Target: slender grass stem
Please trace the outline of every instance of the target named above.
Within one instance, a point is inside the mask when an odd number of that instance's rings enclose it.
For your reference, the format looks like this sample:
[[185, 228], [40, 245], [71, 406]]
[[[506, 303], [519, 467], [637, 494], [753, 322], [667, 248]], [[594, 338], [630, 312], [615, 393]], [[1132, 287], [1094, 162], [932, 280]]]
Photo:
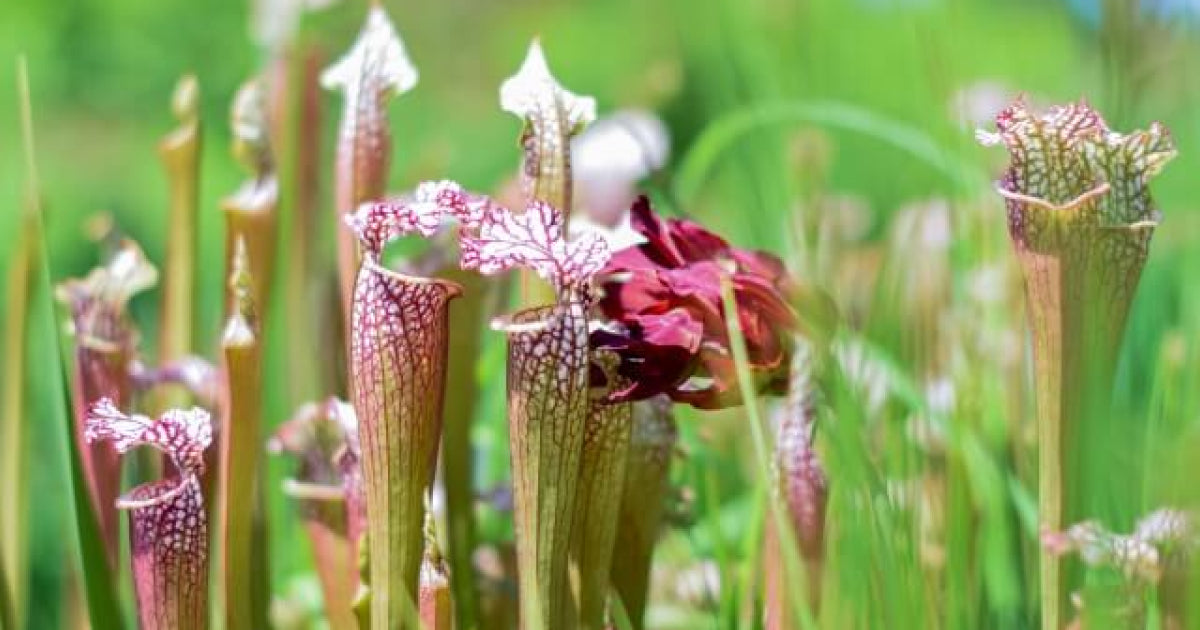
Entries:
[[8, 591], [13, 628], [22, 623], [25, 617], [27, 553], [27, 486], [28, 482], [27, 457], [28, 442], [25, 431], [26, 403], [24, 396], [27, 322], [32, 274], [37, 255], [33, 217], [27, 214], [22, 220], [21, 234], [15, 252], [9, 263], [4, 327], [4, 366], [0, 415], [0, 496], [4, 496], [8, 505], [0, 519], [0, 549], [5, 560], [0, 568], [8, 577]]
[[[770, 461], [774, 450], [759, 410], [753, 376], [750, 368], [745, 338], [742, 332], [732, 283], [728, 275], [723, 275], [721, 282], [722, 305], [737, 375], [738, 386], [742, 394], [755, 452], [758, 473], [765, 484], [772, 479]], [[779, 539], [786, 574], [790, 579], [784, 583], [794, 584], [796, 578], [802, 582], [804, 574], [800, 564], [799, 550], [794, 533], [787, 524], [784, 507], [773, 492], [767, 517], [773, 524]], [[816, 627], [811, 611], [807, 605], [795, 606], [788, 616], [795, 620], [796, 626], [808, 630]], [[798, 602], [803, 603], [806, 598], [799, 598]]]

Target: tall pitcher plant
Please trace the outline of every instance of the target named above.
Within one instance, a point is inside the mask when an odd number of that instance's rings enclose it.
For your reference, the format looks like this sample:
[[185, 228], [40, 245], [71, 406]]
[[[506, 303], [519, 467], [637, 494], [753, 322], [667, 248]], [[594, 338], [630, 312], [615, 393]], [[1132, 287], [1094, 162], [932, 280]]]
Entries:
[[357, 237], [358, 253], [352, 240], [339, 238], [339, 264], [350, 322], [351, 398], [358, 417], [364, 499], [366, 506], [366, 543], [369, 622], [371, 628], [417, 627], [418, 578], [424, 553], [424, 498], [432, 483], [442, 425], [442, 398], [447, 365], [449, 301], [462, 292], [455, 283], [394, 272], [382, 264], [383, 248], [391, 241], [406, 234], [434, 235], [442, 216], [436, 205], [382, 200], [390, 161], [390, 145], [386, 101], [391, 95], [410, 90], [418, 78], [392, 23], [377, 2], [373, 4], [357, 41], [348, 53], [323, 74], [324, 85], [341, 90], [345, 98], [337, 159], [337, 206], [346, 216], [351, 235]]
[[[1092, 491], [1108, 481], [1081, 472], [1107, 469], [1083, 444], [1090, 429], [1107, 418], [1110, 399], [1096, 394], [1111, 392], [1125, 325], [1160, 214], [1150, 197], [1148, 183], [1175, 155], [1174, 143], [1166, 129], [1156, 122], [1147, 130], [1124, 134], [1112, 131], [1098, 113], [1084, 103], [1054, 107], [1042, 115], [1033, 114], [1020, 99], [996, 117], [997, 132], [978, 132], [983, 145], [1003, 144], [1010, 152], [1010, 163], [996, 189], [1007, 205], [1009, 232], [1024, 274], [1026, 300], [1033, 340], [1039, 446], [1039, 516], [1043, 530], [1062, 531], [1065, 524], [1091, 517]], [[1041, 566], [1043, 626], [1047, 630], [1062, 628], [1068, 590], [1078, 581], [1058, 556], [1043, 553]]]
[[442, 424], [442, 411], [448, 349], [448, 310], [450, 301], [462, 292], [459, 286], [449, 281], [401, 274], [381, 265], [383, 246], [401, 235], [416, 233], [430, 237], [438, 228], [441, 215], [435, 204], [384, 201], [365, 205], [347, 220], [362, 244], [362, 259], [355, 283], [351, 327], [351, 379], [353, 404], [358, 415], [367, 521], [366, 531], [371, 628], [414, 627], [418, 579], [424, 552], [424, 498], [432, 484]]

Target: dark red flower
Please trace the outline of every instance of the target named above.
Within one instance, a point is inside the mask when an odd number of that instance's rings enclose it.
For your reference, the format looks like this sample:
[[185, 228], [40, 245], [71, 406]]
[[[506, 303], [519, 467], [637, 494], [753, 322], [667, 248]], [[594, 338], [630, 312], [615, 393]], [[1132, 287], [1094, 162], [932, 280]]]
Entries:
[[600, 309], [615, 325], [592, 333], [592, 346], [616, 351], [622, 359], [618, 372], [629, 380], [630, 387], [611, 393], [611, 401], [640, 400], [665, 392], [674, 400], [708, 410], [741, 404], [721, 297], [721, 277], [728, 273], [732, 283], [740, 326], [746, 340], [749, 362], [759, 392], [782, 394], [786, 389], [791, 344], [789, 331], [796, 327], [796, 318], [787, 301], [788, 279], [782, 262], [770, 254], [733, 248], [722, 238], [689, 220], [663, 219], [654, 213], [647, 198], [641, 196], [631, 208], [631, 224], [648, 242], [616, 252], [601, 274], [606, 277]]

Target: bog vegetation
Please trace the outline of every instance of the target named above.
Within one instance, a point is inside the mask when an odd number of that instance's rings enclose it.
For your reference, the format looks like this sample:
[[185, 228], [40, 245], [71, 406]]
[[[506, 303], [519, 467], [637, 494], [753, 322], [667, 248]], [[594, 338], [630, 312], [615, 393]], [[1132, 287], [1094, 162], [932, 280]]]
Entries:
[[[0, 26], [23, 32], [10, 78], [13, 139], [0, 163], [8, 247], [0, 415], [0, 628], [654, 629], [659, 628], [1200, 628], [1194, 458], [1200, 451], [1200, 296], [1191, 277], [1200, 259], [1193, 178], [1197, 115], [1187, 62], [1199, 53], [1191, 4], [1125, 0], [1096, 3], [744, 2], [404, 6], [385, 2], [253, 2], [246, 42], [239, 12], [198, 7], [146, 8], [130, 0], [101, 6], [0, 8]], [[114, 81], [123, 62], [150, 71], [136, 98], [101, 88], [71, 103], [71, 92]], [[121, 51], [132, 22], [161, 19], [149, 45], [194, 56]], [[96, 53], [54, 62], [46, 51], [65, 44]], [[237, 44], [197, 46], [199, 35]]]

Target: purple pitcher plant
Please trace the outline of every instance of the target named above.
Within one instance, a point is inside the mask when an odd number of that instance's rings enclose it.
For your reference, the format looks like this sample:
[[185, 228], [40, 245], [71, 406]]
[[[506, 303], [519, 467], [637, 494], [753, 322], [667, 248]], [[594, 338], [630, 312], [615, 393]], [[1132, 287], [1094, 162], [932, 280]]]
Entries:
[[203, 409], [169, 410], [156, 419], [121, 412], [110, 398], [101, 398], [89, 408], [84, 435], [88, 443], [107, 443], [119, 454], [125, 454], [135, 447], [146, 445], [165, 453], [173, 466], [173, 476], [140, 485], [118, 498], [105, 511], [111, 512], [114, 506], [129, 512], [132, 568], [140, 627], [149, 630], [205, 630], [208, 626], [208, 519], [200, 481], [205, 469], [205, 453], [214, 438], [209, 413]]

